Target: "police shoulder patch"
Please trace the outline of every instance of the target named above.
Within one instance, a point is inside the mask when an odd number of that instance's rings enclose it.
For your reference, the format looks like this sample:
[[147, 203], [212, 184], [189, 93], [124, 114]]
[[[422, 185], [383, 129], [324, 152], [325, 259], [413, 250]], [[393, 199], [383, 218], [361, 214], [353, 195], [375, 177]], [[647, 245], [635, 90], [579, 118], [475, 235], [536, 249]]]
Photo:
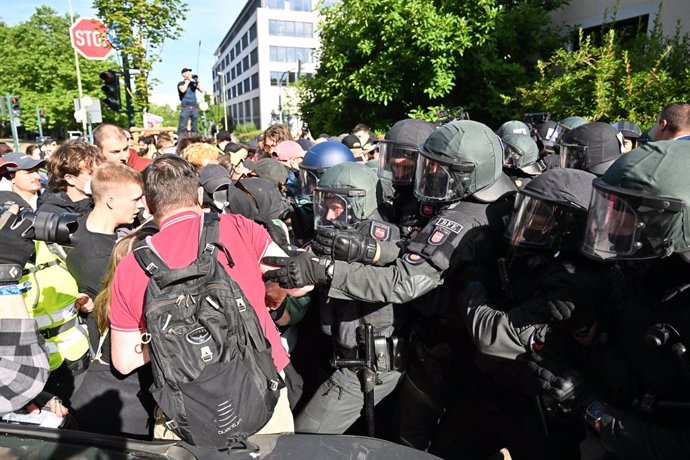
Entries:
[[450, 231], [458, 235], [464, 228], [464, 226], [454, 221], [444, 218], [439, 218], [435, 224], [437, 228], [441, 227]]
[[377, 222], [372, 222], [370, 230], [370, 235], [377, 240], [386, 241], [390, 238], [391, 229], [389, 225], [384, 224]]
[[442, 244], [447, 239], [450, 234], [450, 230], [444, 227], [440, 227], [437, 225], [432, 232], [427, 240], [428, 244], [437, 246]]
[[409, 253], [404, 254], [402, 258], [404, 261], [412, 265], [418, 265], [424, 262], [424, 258], [423, 258], [419, 255], [415, 253], [407, 252]]

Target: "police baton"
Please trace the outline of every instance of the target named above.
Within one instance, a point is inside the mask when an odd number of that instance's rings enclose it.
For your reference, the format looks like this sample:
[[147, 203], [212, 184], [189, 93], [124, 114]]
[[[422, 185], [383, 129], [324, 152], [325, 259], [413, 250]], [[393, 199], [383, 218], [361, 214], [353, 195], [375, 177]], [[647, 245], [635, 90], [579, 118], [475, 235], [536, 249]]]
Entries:
[[374, 411], [375, 407], [374, 390], [376, 383], [376, 357], [374, 343], [374, 337], [373, 326], [370, 324], [365, 324], [358, 327], [358, 342], [360, 349], [362, 358], [358, 359], [348, 359], [332, 358], [331, 365], [336, 368], [345, 367], [359, 367], [359, 376], [364, 397], [364, 415], [367, 426], [367, 435], [373, 438], [375, 429], [375, 418]]

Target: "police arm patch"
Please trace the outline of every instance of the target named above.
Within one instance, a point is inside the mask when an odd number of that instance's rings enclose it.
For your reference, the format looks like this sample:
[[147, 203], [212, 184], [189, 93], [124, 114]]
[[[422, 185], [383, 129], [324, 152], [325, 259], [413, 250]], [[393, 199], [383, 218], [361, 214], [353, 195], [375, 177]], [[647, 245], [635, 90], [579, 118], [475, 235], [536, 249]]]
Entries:
[[415, 253], [407, 252], [409, 253], [404, 254], [402, 258], [404, 261], [412, 265], [418, 265], [424, 262], [424, 258], [423, 258], [419, 255]]
[[377, 240], [386, 241], [389, 239], [391, 230], [390, 226], [375, 222], [371, 224], [370, 235]]

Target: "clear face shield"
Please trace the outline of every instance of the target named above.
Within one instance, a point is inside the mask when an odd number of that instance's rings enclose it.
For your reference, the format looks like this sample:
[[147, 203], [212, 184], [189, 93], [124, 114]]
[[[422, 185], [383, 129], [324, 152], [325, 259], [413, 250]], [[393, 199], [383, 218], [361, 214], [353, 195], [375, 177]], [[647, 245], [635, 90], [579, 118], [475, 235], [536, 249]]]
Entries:
[[307, 196], [311, 196], [314, 192], [318, 183], [320, 176], [316, 171], [300, 168], [299, 171], [301, 186], [301, 191], [302, 195]]
[[415, 170], [417, 163], [418, 150], [416, 146], [398, 144], [388, 141], [382, 141], [379, 145], [379, 155], [378, 176], [382, 178], [390, 178], [394, 184], [412, 184], [415, 179]]
[[366, 191], [359, 189], [345, 189], [341, 190], [327, 189], [321, 189], [317, 188], [314, 192], [314, 224], [316, 228], [332, 226], [335, 221], [345, 224], [354, 224], [358, 221], [353, 210], [351, 200], [366, 196]]
[[683, 201], [678, 199], [658, 197], [650, 198], [638, 192], [610, 186], [595, 182], [589, 210], [582, 250], [585, 254], [599, 259], [616, 260], [658, 258], [670, 255], [673, 251], [673, 229], [682, 228], [682, 217]]
[[453, 201], [461, 199], [469, 195], [475, 191], [475, 177], [474, 172], [475, 166], [471, 163], [463, 163], [455, 165], [441, 163], [435, 160], [420, 154], [417, 158], [417, 163], [415, 177], [415, 185], [414, 192], [416, 196], [424, 200], [433, 201]]
[[560, 144], [559, 157], [560, 167], [584, 170], [587, 170], [587, 146], [576, 144]]
[[571, 234], [581, 232], [584, 219], [584, 210], [578, 224], [578, 216], [561, 206], [526, 195], [518, 192], [513, 213], [505, 234], [512, 246], [518, 247], [541, 248], [550, 248], [554, 249], [562, 247], [566, 243], [572, 243]]

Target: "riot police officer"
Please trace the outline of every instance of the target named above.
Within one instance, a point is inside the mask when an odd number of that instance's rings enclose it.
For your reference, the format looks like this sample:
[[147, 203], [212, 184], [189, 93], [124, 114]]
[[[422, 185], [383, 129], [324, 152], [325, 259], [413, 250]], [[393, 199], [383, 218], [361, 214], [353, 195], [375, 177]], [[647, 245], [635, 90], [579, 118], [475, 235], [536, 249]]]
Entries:
[[591, 122], [579, 126], [565, 133], [559, 141], [560, 166], [564, 168], [572, 168], [585, 170], [600, 176], [604, 174], [609, 166], [623, 153], [623, 136], [617, 129], [607, 123], [599, 122]]
[[520, 134], [507, 134], [501, 138], [504, 148], [504, 169], [506, 173], [515, 183], [518, 188], [524, 187], [533, 177], [542, 173], [546, 168], [544, 164], [539, 157], [539, 148], [533, 138], [528, 135]]
[[[401, 377], [402, 355], [402, 342], [395, 333], [401, 324], [401, 310], [389, 303], [370, 303], [358, 301], [328, 298], [327, 289], [321, 288], [311, 297], [319, 306], [322, 331], [333, 338], [336, 371], [317, 390], [296, 419], [296, 432], [342, 434], [359, 416], [364, 403], [363, 388], [364, 369], [360, 366], [343, 366], [338, 364], [339, 360], [365, 359], [362, 338], [364, 324], [373, 326], [374, 351], [376, 355], [375, 372], [376, 385], [373, 389], [373, 403], [378, 403], [395, 389]], [[322, 175], [314, 192], [315, 227], [319, 230], [315, 249], [315, 253], [347, 260], [354, 244], [349, 241], [344, 245], [338, 239], [348, 234], [350, 239], [360, 237], [364, 245], [361, 250], [372, 263], [377, 263], [381, 251], [375, 242], [393, 242], [399, 240], [399, 232], [396, 226], [382, 220], [379, 213], [376, 193], [378, 180], [375, 172], [363, 164], [347, 162], [332, 167]], [[327, 231], [339, 228], [341, 232]]]
[[686, 347], [690, 342], [689, 289], [688, 263], [690, 259], [690, 189], [686, 180], [690, 173], [689, 148], [683, 142], [662, 141], [651, 142], [620, 157], [594, 185], [582, 251], [599, 260], [614, 261], [627, 276], [629, 284], [625, 301], [609, 309], [610, 319], [602, 324], [595, 367], [605, 385], [593, 397], [580, 399], [588, 402], [584, 411], [585, 422], [598, 434], [603, 447], [617, 458], [649, 459], [690, 457], [690, 432], [687, 415], [690, 398], [690, 377]]

